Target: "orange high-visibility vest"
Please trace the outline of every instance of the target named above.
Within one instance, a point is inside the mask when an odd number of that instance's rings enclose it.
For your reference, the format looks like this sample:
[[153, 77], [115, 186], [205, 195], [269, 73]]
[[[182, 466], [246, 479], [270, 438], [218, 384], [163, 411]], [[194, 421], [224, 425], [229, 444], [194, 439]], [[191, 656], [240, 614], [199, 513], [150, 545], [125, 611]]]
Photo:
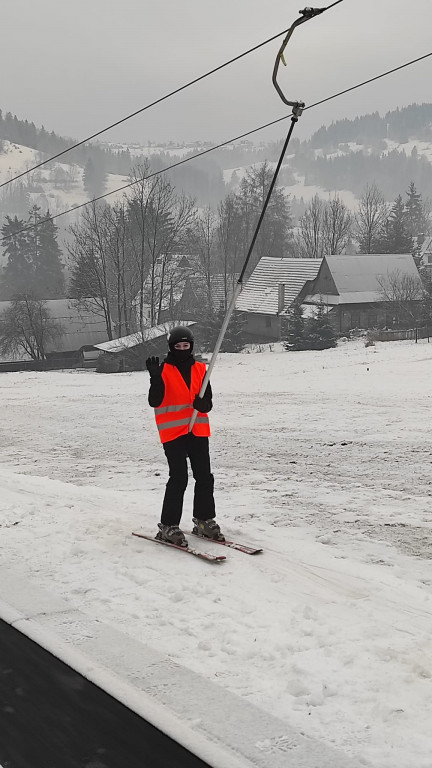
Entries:
[[[164, 397], [160, 406], [154, 409], [156, 423], [162, 443], [168, 442], [188, 433], [188, 426], [194, 409], [192, 405], [195, 395], [199, 394], [206, 370], [205, 364], [195, 361], [191, 368], [191, 377], [190, 388], [188, 388], [179, 370], [174, 365], [164, 364], [162, 371], [162, 377], [165, 387]], [[210, 436], [209, 420], [207, 414], [198, 414], [192, 429], [192, 434], [201, 437], [206, 437]]]

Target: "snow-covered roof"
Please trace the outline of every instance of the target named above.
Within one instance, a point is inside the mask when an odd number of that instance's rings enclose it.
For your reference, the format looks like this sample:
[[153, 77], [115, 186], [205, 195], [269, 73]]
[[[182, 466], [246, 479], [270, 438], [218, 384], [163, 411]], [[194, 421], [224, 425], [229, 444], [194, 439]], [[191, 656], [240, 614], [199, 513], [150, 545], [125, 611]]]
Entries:
[[146, 329], [144, 333], [138, 332], [116, 339], [99, 344], [93, 345], [99, 349], [106, 352], [118, 352], [158, 338], [167, 335], [173, 327], [178, 325], [187, 326], [191, 326], [197, 324], [193, 321], [187, 321], [178, 320], [174, 321], [168, 321], [159, 325]]
[[386, 277], [391, 273], [395, 271], [418, 278], [418, 272], [412, 254], [358, 254], [353, 256], [346, 255], [330, 256], [325, 257], [339, 294], [350, 292], [373, 291], [379, 290], [378, 280]]
[[307, 281], [316, 278], [321, 263], [321, 259], [304, 259], [273, 257], [262, 257], [256, 267], [242, 291], [236, 303], [236, 308], [242, 311], [262, 314], [277, 315], [279, 306], [279, 284], [283, 284], [285, 288], [284, 301], [285, 306], [291, 305]]
[[327, 267], [336, 289], [336, 293], [328, 293], [322, 280], [321, 269], [311, 289], [311, 293], [303, 298], [304, 303], [323, 303], [333, 305], [370, 303], [382, 301], [382, 290], [381, 283], [387, 279], [394, 272], [414, 278], [419, 278], [419, 274], [413, 258], [411, 254], [357, 254], [355, 255], [325, 256], [322, 263], [322, 271]]

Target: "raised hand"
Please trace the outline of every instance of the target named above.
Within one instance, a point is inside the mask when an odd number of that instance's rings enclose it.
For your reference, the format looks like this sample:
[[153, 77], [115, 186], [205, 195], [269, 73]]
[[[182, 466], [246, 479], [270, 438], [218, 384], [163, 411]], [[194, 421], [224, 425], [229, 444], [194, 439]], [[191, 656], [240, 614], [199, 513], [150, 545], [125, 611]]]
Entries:
[[152, 356], [146, 359], [146, 367], [149, 372], [150, 377], [155, 377], [160, 375], [160, 366], [159, 357], [155, 356]]

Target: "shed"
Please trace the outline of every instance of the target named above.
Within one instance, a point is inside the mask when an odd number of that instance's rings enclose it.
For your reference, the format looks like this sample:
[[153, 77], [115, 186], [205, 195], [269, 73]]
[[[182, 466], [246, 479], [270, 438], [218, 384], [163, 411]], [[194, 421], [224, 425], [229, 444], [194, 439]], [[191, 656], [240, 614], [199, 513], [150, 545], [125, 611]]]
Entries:
[[110, 358], [109, 367], [110, 372], [145, 369], [145, 359], [150, 355], [164, 355], [167, 351], [167, 336], [172, 328], [178, 325], [187, 326], [195, 326], [195, 322], [187, 320], [177, 320], [163, 323], [150, 327], [143, 332], [137, 332], [133, 334], [99, 344], [93, 346]]

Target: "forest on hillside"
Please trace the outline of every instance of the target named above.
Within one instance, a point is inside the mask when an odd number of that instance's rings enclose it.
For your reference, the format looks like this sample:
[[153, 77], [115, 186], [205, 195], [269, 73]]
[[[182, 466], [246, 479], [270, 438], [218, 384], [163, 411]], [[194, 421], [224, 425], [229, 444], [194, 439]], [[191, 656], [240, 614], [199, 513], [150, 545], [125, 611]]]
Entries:
[[328, 127], [323, 126], [315, 132], [308, 143], [314, 149], [320, 148], [330, 152], [343, 143], [353, 142], [360, 144], [376, 144], [379, 140], [388, 139], [400, 144], [407, 142], [411, 136], [423, 141], [432, 142], [432, 104], [425, 103], [420, 105], [416, 104], [390, 111], [381, 117], [378, 112], [364, 115], [351, 120], [345, 119], [332, 122]]
[[[89, 189], [89, 199], [104, 193], [106, 174], [122, 175], [127, 180], [134, 166], [139, 164], [138, 159], [131, 154], [129, 149], [113, 150], [108, 146], [96, 143], [89, 143], [72, 150], [59, 159], [60, 163], [75, 164], [90, 171], [98, 182], [93, 189]], [[0, 108], [0, 155], [4, 148], [4, 140], [34, 149], [40, 154], [39, 163], [49, 156], [53, 156], [64, 151], [76, 143], [76, 139], [60, 137], [54, 131], [48, 132], [44, 127], [38, 128], [31, 121], [19, 119], [9, 112], [3, 115]], [[197, 198], [200, 204], [205, 205], [219, 201], [223, 196], [225, 191], [221, 166], [209, 155], [195, 162], [189, 162], [168, 172], [170, 179], [187, 194]], [[0, 210], [3, 216], [7, 214], [23, 215], [29, 206], [28, 194], [37, 190], [33, 189], [33, 185], [25, 181], [18, 184], [4, 196], [0, 196]], [[164, 169], [182, 159], [162, 151], [153, 155], [151, 159], [152, 172]], [[46, 164], [43, 171], [49, 171], [52, 165]]]
[[[432, 164], [412, 142], [432, 142], [432, 104], [413, 105], [388, 112], [382, 116], [376, 112], [349, 120], [339, 120], [316, 131], [307, 142], [294, 137], [290, 145], [290, 160], [284, 166], [278, 179], [288, 189], [303, 178], [306, 185], [315, 185], [330, 193], [343, 189], [352, 191], [359, 199], [367, 184], [376, 183], [387, 201], [393, 201], [412, 181], [424, 198], [432, 198]], [[217, 206], [228, 192], [236, 190], [245, 168], [267, 161], [277, 161], [283, 141], [254, 143], [247, 139], [217, 149], [194, 160], [192, 156], [210, 148], [211, 144], [191, 145], [188, 155], [176, 156], [170, 145], [149, 157], [152, 173], [181, 163], [167, 172], [167, 177], [178, 189], [194, 198], [199, 206]], [[91, 143], [68, 152], [61, 161], [80, 165], [94, 181], [85, 188], [89, 199], [105, 192], [106, 173], [123, 175], [126, 181], [132, 169], [140, 160], [126, 149], [112, 148], [107, 144]], [[0, 154], [3, 140], [31, 147], [40, 153], [40, 159], [62, 152], [74, 143], [73, 139], [64, 138], [8, 113], [0, 111]], [[20, 183], [6, 187], [0, 197], [0, 215], [25, 215], [31, 203], [28, 195], [36, 190], [29, 175]], [[227, 169], [234, 169], [231, 181], [225, 184], [222, 173]], [[301, 215], [304, 209], [293, 200], [293, 213]], [[48, 164], [42, 169], [50, 183], [49, 171], [53, 166]]]

